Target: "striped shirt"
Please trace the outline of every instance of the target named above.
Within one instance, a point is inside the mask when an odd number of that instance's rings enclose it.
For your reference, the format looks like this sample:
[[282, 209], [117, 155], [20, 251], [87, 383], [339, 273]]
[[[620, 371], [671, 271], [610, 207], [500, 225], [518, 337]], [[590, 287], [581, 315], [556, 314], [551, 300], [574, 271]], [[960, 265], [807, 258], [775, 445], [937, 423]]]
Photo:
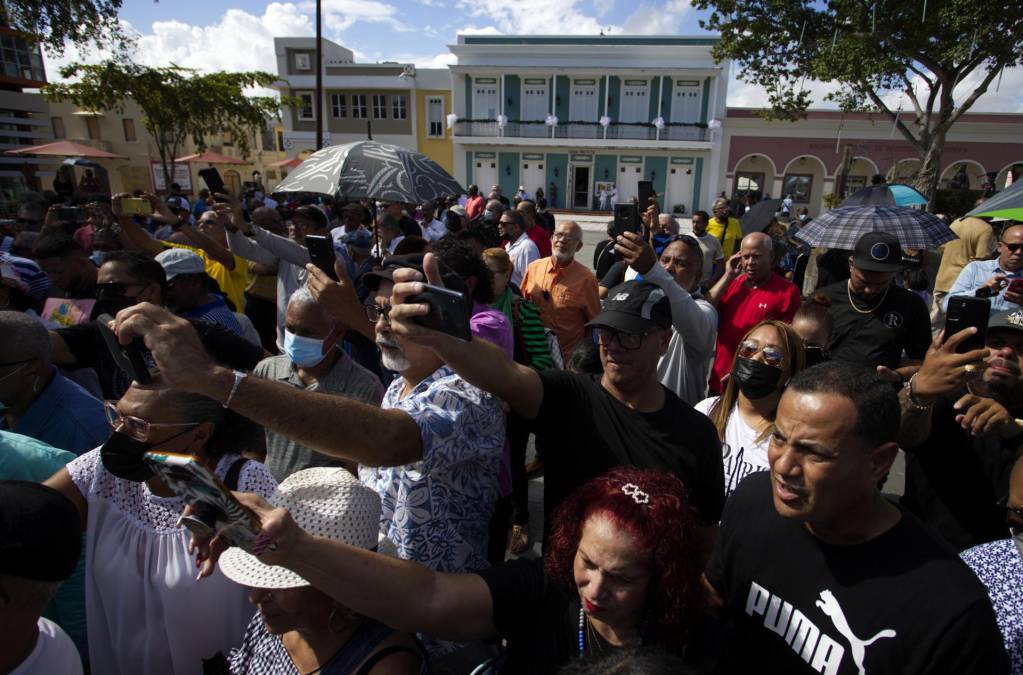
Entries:
[[539, 371], [553, 367], [549, 344], [545, 332], [545, 328], [540, 318], [539, 309], [531, 302], [514, 294], [509, 288], [492, 306], [505, 314], [511, 323], [514, 331], [514, 357], [517, 362]]
[[43, 299], [47, 297], [52, 284], [48, 276], [41, 269], [35, 261], [10, 254], [0, 250], [0, 258], [14, 266], [20, 276], [22, 281], [28, 285], [30, 295], [38, 299]]
[[244, 338], [244, 331], [239, 322], [224, 301], [217, 295], [211, 293], [210, 297], [215, 298], [212, 302], [196, 307], [180, 314], [184, 318], [200, 320], [219, 324]]

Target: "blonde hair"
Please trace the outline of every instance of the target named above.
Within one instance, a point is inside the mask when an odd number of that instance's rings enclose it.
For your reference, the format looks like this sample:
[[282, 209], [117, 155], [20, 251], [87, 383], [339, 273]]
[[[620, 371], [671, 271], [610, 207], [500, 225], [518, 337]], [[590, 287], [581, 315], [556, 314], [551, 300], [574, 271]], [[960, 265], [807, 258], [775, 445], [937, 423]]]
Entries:
[[506, 250], [499, 247], [485, 249], [482, 253], [484, 260], [495, 260], [503, 272], [510, 273], [513, 269], [513, 264]]
[[[767, 326], [773, 327], [780, 337], [786, 356], [790, 379], [805, 368], [805, 353], [803, 340], [791, 325], [779, 320], [763, 320], [744, 335], [739, 344], [748, 339], [750, 335], [762, 327]], [[723, 442], [729, 417], [736, 403], [739, 392], [735, 379], [729, 376], [721, 395], [708, 412], [708, 416], [717, 430], [719, 437]], [[757, 436], [756, 442], [762, 441], [768, 434], [770, 426]], [[739, 356], [738, 347], [733, 355], [730, 373]]]

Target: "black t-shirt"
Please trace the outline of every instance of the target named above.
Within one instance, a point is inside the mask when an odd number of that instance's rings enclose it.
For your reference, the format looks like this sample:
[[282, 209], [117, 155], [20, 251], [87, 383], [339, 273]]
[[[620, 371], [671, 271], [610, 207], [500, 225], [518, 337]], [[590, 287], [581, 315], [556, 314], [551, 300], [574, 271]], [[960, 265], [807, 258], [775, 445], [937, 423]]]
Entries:
[[[1023, 445], [1023, 434], [1005, 440], [994, 436], [974, 436], [965, 431], [954, 419], [958, 412], [951, 407], [966, 391], [959, 391], [935, 404], [930, 435], [924, 443], [914, 448], [906, 448], [906, 482], [901, 504], [938, 532], [951, 545], [960, 551], [982, 543], [1005, 538], [1008, 533], [1004, 513], [996, 503], [1008, 493], [1010, 473]], [[1013, 410], [1012, 415], [1023, 415], [1023, 410]]]
[[814, 537], [800, 520], [782, 518], [774, 508], [769, 473], [750, 475], [729, 498], [706, 576], [725, 600], [725, 639], [721, 655], [723, 672], [770, 674], [831, 673], [835, 675], [866, 673], [989, 675], [1008, 672], [1009, 666], [987, 591], [964, 563], [913, 516], [904, 510], [898, 524], [869, 542], [847, 546], [830, 545]]
[[682, 401], [666, 387], [664, 405], [660, 411], [648, 413], [633, 411], [617, 400], [600, 385], [600, 375], [584, 375], [551, 369], [540, 373], [544, 389], [543, 401], [535, 422], [534, 431], [544, 451], [545, 479], [544, 507], [548, 518], [553, 509], [578, 486], [616, 466], [628, 465], [644, 469], [666, 470], [680, 478], [687, 489], [689, 502], [707, 524], [718, 522], [724, 504], [723, 471], [720, 443], [715, 429], [709, 419]]
[[609, 289], [616, 287], [625, 281], [625, 276], [628, 266], [626, 262], [618, 260], [609, 265], [606, 272], [599, 278], [599, 286]]
[[893, 369], [899, 366], [903, 349], [910, 359], [923, 359], [931, 343], [930, 318], [926, 304], [919, 296], [892, 283], [883, 301], [873, 300], [868, 303], [860, 301], [860, 306], [876, 307], [866, 314], [857, 311], [850, 304], [846, 280], [820, 289], [831, 301], [829, 312], [833, 321], [832, 342], [829, 351], [832, 359], [875, 366], [882, 365]]
[[619, 257], [611, 241], [607, 239], [601, 241], [596, 245], [594, 253], [593, 264], [595, 274], [598, 279], [603, 279], [615, 262], [618, 261]]
[[577, 595], [564, 585], [553, 582], [544, 571], [542, 558], [512, 560], [478, 572], [487, 584], [492, 597], [494, 622], [500, 635], [508, 641], [507, 660], [502, 672], [511, 673], [554, 673], [574, 656], [578, 656], [578, 616], [580, 605]]
[[[111, 355], [96, 322], [62, 328], [56, 331], [64, 340], [76, 361], [75, 368], [92, 368], [96, 371], [104, 398], [110, 400], [119, 400], [131, 384], [131, 377], [119, 367]], [[189, 319], [210, 356], [218, 363], [235, 369], [249, 371], [263, 358], [263, 348], [253, 344], [221, 325], [201, 320]]]

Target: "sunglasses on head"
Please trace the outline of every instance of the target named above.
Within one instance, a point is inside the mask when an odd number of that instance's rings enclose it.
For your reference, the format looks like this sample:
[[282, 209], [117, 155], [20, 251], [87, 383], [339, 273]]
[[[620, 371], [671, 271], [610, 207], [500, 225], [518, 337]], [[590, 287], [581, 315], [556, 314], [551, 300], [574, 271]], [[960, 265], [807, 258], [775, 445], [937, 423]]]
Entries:
[[767, 345], [761, 346], [756, 340], [746, 339], [739, 346], [737, 352], [740, 357], [750, 359], [754, 357], [757, 353], [762, 353], [767, 364], [773, 366], [778, 366], [784, 359], [784, 354], [781, 349], [771, 345]]

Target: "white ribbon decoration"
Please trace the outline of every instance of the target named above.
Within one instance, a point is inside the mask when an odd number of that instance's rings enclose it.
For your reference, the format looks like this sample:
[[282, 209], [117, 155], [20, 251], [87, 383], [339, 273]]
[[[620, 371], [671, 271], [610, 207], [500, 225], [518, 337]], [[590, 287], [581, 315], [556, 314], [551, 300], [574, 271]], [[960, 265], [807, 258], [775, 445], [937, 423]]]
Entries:
[[602, 127], [607, 128], [611, 122], [611, 118], [605, 115], [600, 117], [599, 122]]
[[651, 123], [659, 130], [663, 130], [665, 126], [665, 122], [662, 116], [657, 116]]
[[456, 113], [449, 113], [446, 117], [447, 129], [451, 130], [459, 118]]
[[507, 125], [508, 121], [508, 117], [506, 115], [500, 114], [496, 116], [496, 120], [498, 127], [503, 128]]
[[713, 130], [720, 129], [722, 125], [721, 121], [717, 119], [711, 119], [708, 123], [707, 127]]
[[553, 115], [547, 115], [545, 122], [546, 126], [555, 127], [558, 125], [558, 120], [557, 116]]

